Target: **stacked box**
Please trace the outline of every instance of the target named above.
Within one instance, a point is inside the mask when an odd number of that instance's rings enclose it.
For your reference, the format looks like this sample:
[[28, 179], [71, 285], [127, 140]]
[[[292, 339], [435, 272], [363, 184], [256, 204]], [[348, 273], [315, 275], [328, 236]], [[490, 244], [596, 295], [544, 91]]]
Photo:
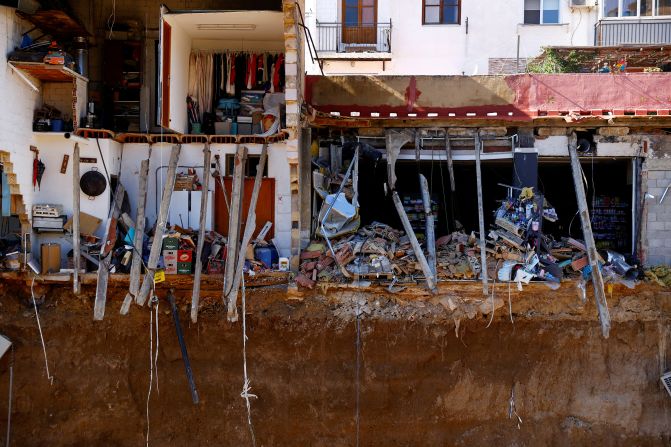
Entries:
[[165, 274], [177, 274], [178, 272], [177, 264], [178, 254], [178, 250], [166, 250], [164, 249], [162, 253], [165, 270]]
[[178, 250], [177, 255], [177, 274], [191, 274], [193, 269], [193, 250]]
[[182, 262], [177, 262], [177, 274], [191, 274], [192, 272], [192, 266], [193, 264], [189, 262], [184, 263]]

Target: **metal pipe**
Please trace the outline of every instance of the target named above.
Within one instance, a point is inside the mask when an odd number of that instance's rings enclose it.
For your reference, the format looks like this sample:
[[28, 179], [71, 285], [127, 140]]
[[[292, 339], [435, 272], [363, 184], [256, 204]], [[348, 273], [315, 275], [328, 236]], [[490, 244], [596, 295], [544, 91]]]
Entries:
[[199, 399], [190, 363], [187, 350], [182, 331], [174, 295], [174, 289], [169, 289], [167, 296], [171, 309], [178, 341], [181, 351], [182, 357], [184, 364], [187, 378], [193, 402], [195, 404], [199, 404]]

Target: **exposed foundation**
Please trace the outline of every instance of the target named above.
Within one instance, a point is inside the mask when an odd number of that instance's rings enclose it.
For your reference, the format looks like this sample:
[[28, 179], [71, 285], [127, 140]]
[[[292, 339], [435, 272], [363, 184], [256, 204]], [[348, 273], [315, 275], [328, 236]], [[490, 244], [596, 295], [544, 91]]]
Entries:
[[[282, 287], [248, 290], [248, 362], [252, 391], [252, 418], [258, 445], [356, 446], [358, 405], [360, 445], [586, 445], [667, 445], [671, 439], [671, 400], [658, 379], [667, 366], [671, 292], [644, 284], [633, 291], [616, 285], [608, 297], [613, 323], [610, 338], [603, 340], [590, 291], [583, 305], [574, 283], [566, 283], [556, 292], [536, 283], [519, 293], [511, 286], [512, 319], [508, 307], [508, 284], [497, 284], [493, 304], [496, 312], [488, 328], [493, 301], [482, 298], [478, 283], [444, 284], [436, 298], [418, 290], [392, 296], [381, 288], [324, 289], [303, 295]], [[6, 281], [0, 288], [3, 309], [0, 320], [4, 333], [15, 343], [12, 445], [139, 445], [145, 443], [147, 394], [149, 378], [149, 310], [133, 307], [128, 317], [117, 315], [124, 289], [111, 290], [105, 321], [91, 321], [94, 289], [86, 285], [80, 298], [73, 297], [66, 286], [37, 287], [47, 298], [39, 308], [53, 385], [47, 380], [40, 340], [27, 289]], [[251, 445], [242, 398], [242, 336], [240, 323], [228, 324], [217, 292], [205, 292], [198, 325], [188, 324], [187, 293], [178, 293], [180, 313], [201, 403], [193, 406], [164, 290], [160, 290], [158, 388], [152, 390], [149, 412], [151, 445]], [[7, 402], [8, 353], [0, 363], [0, 402]], [[359, 393], [357, 399], [357, 312], [360, 316]], [[508, 417], [513, 389], [515, 409], [523, 422]]]

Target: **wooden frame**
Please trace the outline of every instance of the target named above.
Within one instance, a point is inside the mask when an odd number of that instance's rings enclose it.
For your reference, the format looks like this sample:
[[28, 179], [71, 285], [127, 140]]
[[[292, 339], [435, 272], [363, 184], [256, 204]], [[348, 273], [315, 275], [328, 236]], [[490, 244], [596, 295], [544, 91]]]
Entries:
[[[426, 0], [422, 0], [422, 25], [461, 25], [461, 16], [462, 0], [440, 0], [438, 5], [427, 5], [430, 7], [438, 7], [440, 12], [439, 15], [439, 22], [426, 22]], [[454, 22], [444, 22], [444, 18], [443, 13], [445, 6], [457, 6], [457, 21], [453, 23]]]
[[[342, 40], [343, 43], [358, 44], [377, 44], [377, 28], [378, 6], [378, 0], [371, 0], [373, 5], [364, 5], [364, 0], [357, 0], [357, 16], [358, 20], [356, 25], [348, 25], [346, 20], [347, 14], [347, 0], [341, 0], [341, 10]], [[373, 8], [373, 22], [369, 23], [362, 23], [363, 11], [366, 8]]]

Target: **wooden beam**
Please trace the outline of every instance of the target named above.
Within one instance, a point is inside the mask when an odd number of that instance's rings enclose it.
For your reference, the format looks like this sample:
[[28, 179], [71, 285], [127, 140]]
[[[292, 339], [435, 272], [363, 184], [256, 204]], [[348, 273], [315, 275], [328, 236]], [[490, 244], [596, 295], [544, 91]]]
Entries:
[[476, 166], [477, 197], [478, 201], [478, 207], [479, 229], [480, 234], [479, 241], [481, 256], [481, 275], [483, 286], [483, 294], [488, 296], [488, 279], [486, 251], [484, 212], [482, 183], [481, 164], [480, 154], [481, 155], [482, 146], [479, 132], [477, 132], [474, 137], [474, 143]]
[[73, 267], [73, 293], [78, 296], [80, 292], [80, 280], [79, 276], [81, 265], [81, 254], [80, 219], [80, 151], [78, 143], [75, 143], [73, 153], [73, 167], [72, 171], [73, 187], [73, 214], [72, 227]]
[[257, 170], [244, 231], [241, 247], [237, 259], [237, 263], [232, 288], [227, 296], [227, 317], [230, 322], [234, 322], [238, 320], [237, 307], [237, 296], [242, 277], [247, 248], [251, 241], [254, 232], [256, 228], [256, 209], [258, 198], [262, 183], [265, 166], [267, 159], [267, 143], [263, 145], [261, 157], [257, 166]]
[[[125, 298], [120, 311], [121, 315], [126, 315], [130, 308], [132, 302], [138, 294], [140, 287], [140, 281], [142, 266], [142, 255], [145, 230], [145, 214], [150, 158], [141, 161], [139, 181], [139, 189], [135, 229], [134, 242], [134, 248], [130, 276], [129, 291]], [[151, 157], [151, 147], [149, 154]]]
[[599, 257], [594, 240], [584, 187], [582, 170], [577, 152], [577, 137], [575, 132], [571, 132], [569, 136], [568, 150], [570, 155], [572, 172], [574, 184], [585, 244], [591, 270], [592, 279], [596, 304], [604, 338], [608, 338], [611, 325], [609, 312], [606, 299], [603, 280], [599, 264]]
[[449, 175], [451, 191], [454, 193], [456, 190], [452, 153], [451, 142], [448, 128], [445, 128], [445, 148], [448, 167], [448, 171]]
[[199, 227], [197, 244], [195, 270], [194, 275], [195, 275], [192, 293], [191, 310], [191, 319], [193, 323], [197, 322], [199, 302], [201, 273], [202, 267], [202, 262], [201, 258], [204, 244], [207, 212], [207, 208], [209, 193], [209, 185], [211, 174], [211, 153], [209, 143], [206, 143], [203, 150], [204, 154], [203, 172]]
[[426, 238], [426, 244], [428, 253], [428, 257], [427, 261], [433, 275], [434, 283], [436, 279], [436, 263], [435, 226], [431, 200], [428, 182], [424, 175], [419, 174], [420, 187], [422, 196], [425, 214]]
[[167, 224], [168, 213], [176, 176], [177, 167], [181, 150], [181, 144], [177, 144], [172, 147], [171, 154], [162, 195], [149, 257], [147, 265], [147, 271], [144, 278], [139, 292], [136, 298], [136, 304], [142, 306], [146, 303], [154, 281], [154, 273], [158, 263], [162, 248], [162, 241], [166, 230]]
[[94, 308], [94, 320], [101, 320], [104, 318], [110, 265], [113, 253], [113, 248], [116, 242], [117, 228], [117, 224], [125, 192], [123, 185], [119, 183], [116, 188], [113, 202], [106, 225], [106, 229], [101, 250], [101, 255], [98, 270], [96, 293]]
[[229, 214], [229, 229], [227, 247], [227, 255], [225, 264], [224, 285], [222, 300], [226, 303], [226, 298], [230, 293], [233, 286], [237, 256], [239, 250], [240, 222], [244, 190], [244, 171], [247, 155], [247, 147], [237, 147], [234, 164], [234, 173], [232, 181], [232, 188], [231, 199]]

